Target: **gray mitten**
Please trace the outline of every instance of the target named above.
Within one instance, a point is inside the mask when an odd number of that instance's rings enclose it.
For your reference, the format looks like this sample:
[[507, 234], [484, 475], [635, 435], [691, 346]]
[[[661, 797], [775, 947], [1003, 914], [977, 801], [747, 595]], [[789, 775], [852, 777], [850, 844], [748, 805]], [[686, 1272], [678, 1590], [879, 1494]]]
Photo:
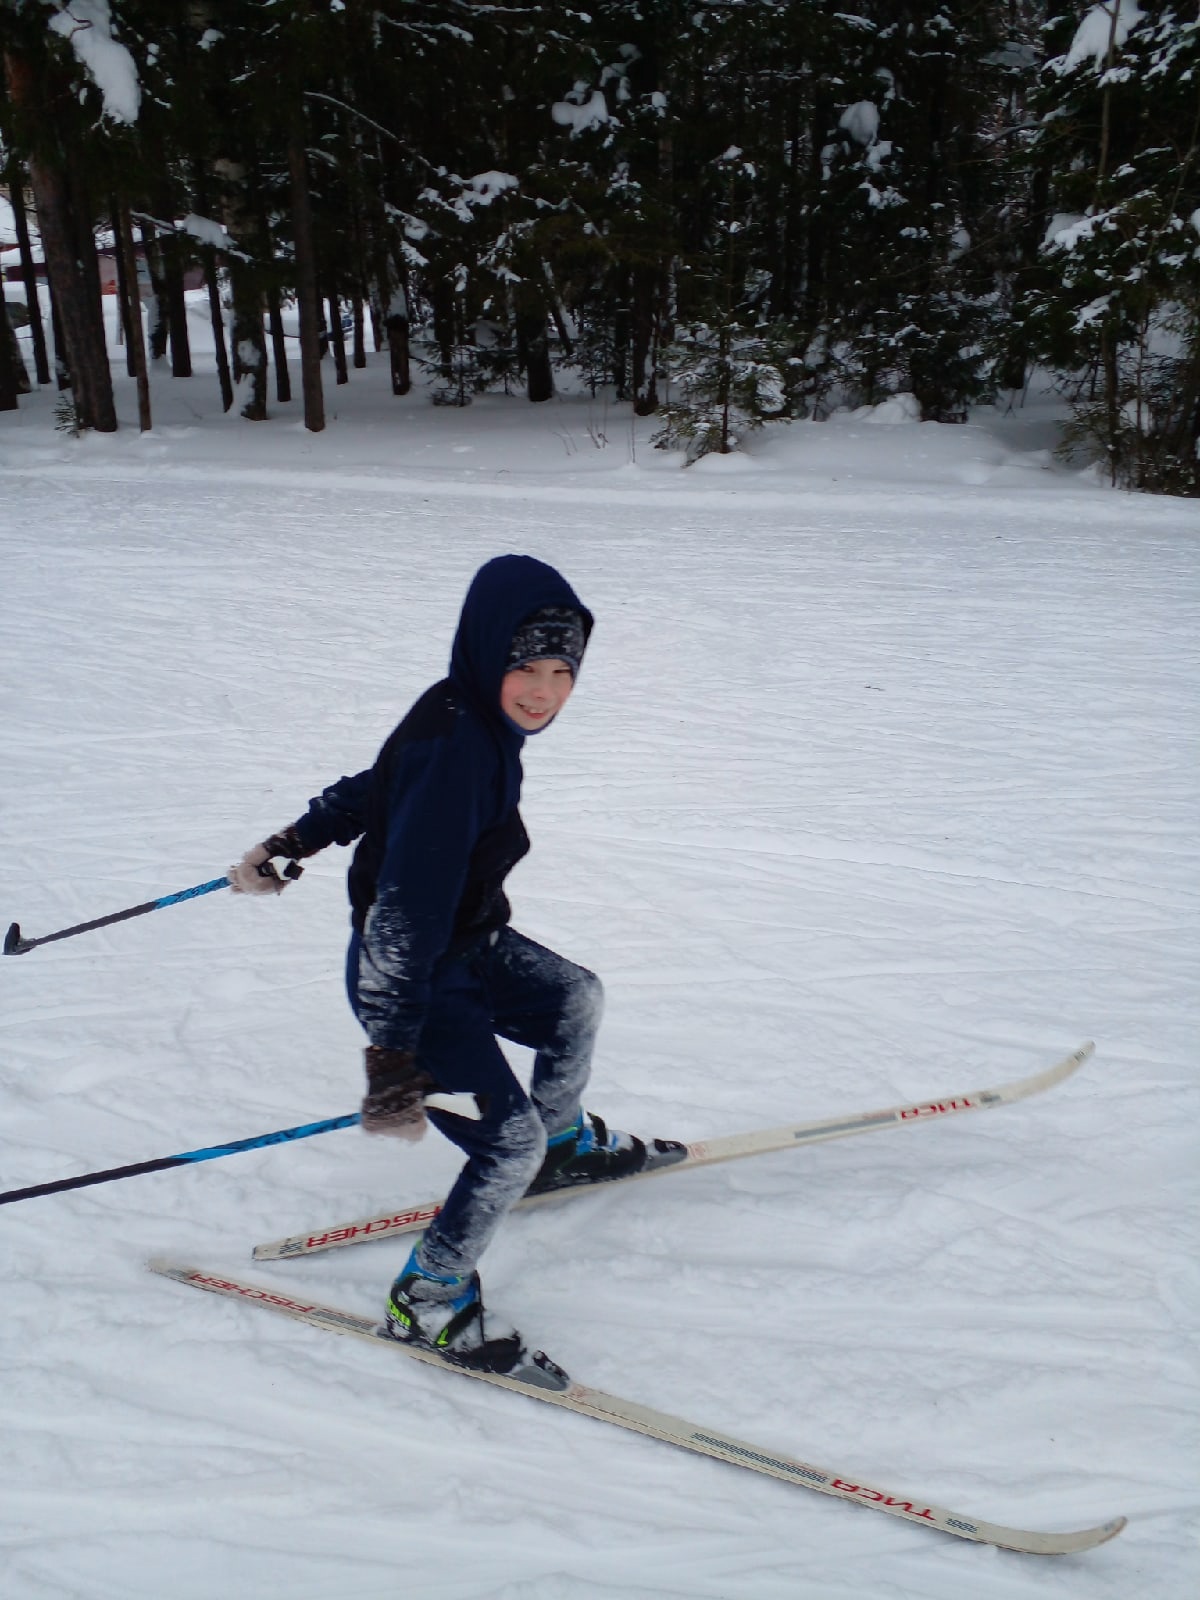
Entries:
[[415, 1052], [368, 1045], [364, 1054], [368, 1091], [361, 1105], [361, 1126], [366, 1133], [396, 1137], [414, 1142], [424, 1136], [427, 1124], [423, 1097], [437, 1089], [436, 1082], [426, 1070], [417, 1066]]
[[[302, 876], [303, 869], [298, 864], [298, 858], [309, 854], [301, 843], [294, 827], [290, 827], [249, 849], [241, 860], [229, 869], [229, 881], [235, 892], [250, 894], [282, 893], [288, 882]], [[288, 858], [289, 864], [281, 875], [275, 866], [273, 858]]]

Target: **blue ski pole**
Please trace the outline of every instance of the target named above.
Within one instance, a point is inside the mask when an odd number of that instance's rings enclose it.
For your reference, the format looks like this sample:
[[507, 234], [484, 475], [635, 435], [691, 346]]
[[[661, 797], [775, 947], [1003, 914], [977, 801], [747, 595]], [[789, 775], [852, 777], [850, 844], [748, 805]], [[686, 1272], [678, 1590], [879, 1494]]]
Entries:
[[[61, 940], [205, 895], [230, 886], [229, 877], [221, 877], [94, 920], [76, 925], [45, 936], [30, 939], [22, 937], [19, 924], [13, 921], [4, 939], [3, 954], [8, 955], [24, 953], [40, 945]], [[284, 877], [298, 877], [302, 869], [293, 861], [284, 871]]]
[[358, 1112], [276, 1131], [213, 1147], [206, 1147], [155, 1159], [0, 1193], [0, 1205], [71, 1189], [94, 1185], [147, 1173], [218, 1158], [278, 1143], [289, 1142], [333, 1130], [357, 1125], [361, 1119]]
[[[356, 1112], [242, 1139], [214, 1147], [205, 1147], [160, 1158], [0, 1193], [0, 1205], [8, 1203], [218, 1158], [279, 1143], [291, 1142], [326, 1132], [358, 1125], [362, 1116]], [[424, 1096], [426, 1109], [477, 1121], [481, 1112], [474, 1096], [464, 1093], [434, 1091]]]

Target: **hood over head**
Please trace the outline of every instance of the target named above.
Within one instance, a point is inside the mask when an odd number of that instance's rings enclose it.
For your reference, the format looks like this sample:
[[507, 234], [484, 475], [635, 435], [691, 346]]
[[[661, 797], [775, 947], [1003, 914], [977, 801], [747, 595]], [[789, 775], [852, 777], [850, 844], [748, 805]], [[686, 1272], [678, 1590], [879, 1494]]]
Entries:
[[585, 645], [595, 619], [560, 573], [547, 564], [526, 555], [508, 554], [490, 560], [475, 574], [464, 602], [451, 654], [450, 677], [488, 717], [511, 729], [515, 728], [499, 709], [500, 691], [515, 633], [532, 615], [550, 608], [567, 608], [580, 614]]

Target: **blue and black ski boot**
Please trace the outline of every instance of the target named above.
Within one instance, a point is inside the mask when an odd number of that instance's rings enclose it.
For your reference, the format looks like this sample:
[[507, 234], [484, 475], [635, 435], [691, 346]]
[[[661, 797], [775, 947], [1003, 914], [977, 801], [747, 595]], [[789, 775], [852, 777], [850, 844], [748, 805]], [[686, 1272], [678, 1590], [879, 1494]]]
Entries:
[[686, 1156], [686, 1146], [678, 1142], [656, 1139], [649, 1144], [634, 1135], [610, 1129], [599, 1115], [582, 1112], [574, 1124], [549, 1140], [545, 1159], [527, 1193], [533, 1195], [630, 1177], [655, 1167], [673, 1164]]
[[570, 1378], [541, 1352], [529, 1352], [518, 1331], [485, 1313], [478, 1274], [445, 1277], [430, 1272], [418, 1265], [415, 1248], [392, 1286], [386, 1309], [386, 1331], [391, 1338], [428, 1349], [451, 1363], [470, 1369], [506, 1376], [540, 1387], [561, 1390], [569, 1386]]

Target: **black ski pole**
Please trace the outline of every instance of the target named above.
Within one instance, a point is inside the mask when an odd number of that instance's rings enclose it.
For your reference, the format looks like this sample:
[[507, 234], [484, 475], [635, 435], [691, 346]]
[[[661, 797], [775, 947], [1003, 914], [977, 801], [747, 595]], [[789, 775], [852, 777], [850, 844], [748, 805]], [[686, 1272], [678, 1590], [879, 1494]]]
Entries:
[[[3, 954], [8, 955], [24, 953], [40, 945], [68, 938], [198, 897], [230, 886], [229, 877], [221, 877], [100, 918], [73, 926], [48, 935], [32, 939], [22, 937], [18, 922], [12, 922], [4, 939]], [[303, 869], [293, 872], [296, 863], [292, 863], [285, 869], [284, 876], [298, 876]]]
[[333, 1130], [357, 1125], [361, 1119], [358, 1112], [308, 1124], [276, 1131], [213, 1147], [202, 1148], [156, 1159], [0, 1193], [0, 1205], [26, 1199], [218, 1158], [272, 1144], [289, 1142]]

